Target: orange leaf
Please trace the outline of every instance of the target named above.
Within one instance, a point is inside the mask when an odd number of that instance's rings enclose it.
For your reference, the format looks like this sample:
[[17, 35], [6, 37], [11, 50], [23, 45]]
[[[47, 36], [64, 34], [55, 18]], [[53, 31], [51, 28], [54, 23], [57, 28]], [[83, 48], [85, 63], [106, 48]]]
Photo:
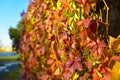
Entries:
[[120, 63], [120, 56], [113, 56], [112, 59], [116, 61], [119, 61]]
[[90, 7], [88, 3], [86, 3], [84, 7], [86, 7], [84, 9], [87, 14], [89, 14], [90, 10]]

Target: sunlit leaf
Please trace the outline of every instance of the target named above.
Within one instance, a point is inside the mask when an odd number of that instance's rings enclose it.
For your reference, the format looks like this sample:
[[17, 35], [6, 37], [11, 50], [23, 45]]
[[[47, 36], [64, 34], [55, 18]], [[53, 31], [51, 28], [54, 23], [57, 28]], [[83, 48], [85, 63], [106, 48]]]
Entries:
[[59, 68], [57, 68], [54, 73], [54, 75], [60, 75], [61, 73]]
[[35, 23], [35, 19], [34, 15], [31, 19], [31, 23], [34, 24]]
[[74, 0], [72, 3], [73, 10], [74, 9], [76, 9], [76, 4]]
[[85, 30], [82, 30], [79, 34], [81, 40], [85, 41], [86, 35]]
[[120, 76], [120, 62], [116, 61], [112, 69], [112, 73], [111, 80], [119, 80], [120, 78], [119, 74]]
[[85, 11], [88, 15], [90, 11], [90, 7], [88, 3], [86, 3], [85, 6]]
[[96, 72], [99, 78], [102, 78], [102, 74], [97, 71]]
[[77, 80], [79, 76], [80, 75], [76, 72], [73, 77], [73, 80]]
[[57, 4], [57, 9], [61, 10], [61, 2], [58, 1]]
[[120, 63], [120, 56], [113, 56], [112, 59], [116, 61], [119, 61]]

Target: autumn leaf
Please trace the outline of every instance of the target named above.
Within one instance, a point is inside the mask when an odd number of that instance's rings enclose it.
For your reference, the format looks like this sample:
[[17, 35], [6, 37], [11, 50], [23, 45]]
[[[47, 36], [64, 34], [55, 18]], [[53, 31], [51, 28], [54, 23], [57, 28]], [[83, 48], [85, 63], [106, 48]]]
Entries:
[[95, 33], [96, 33], [98, 27], [97, 24], [96, 20], [91, 20], [89, 26], [92, 32]]
[[40, 80], [48, 80], [50, 76], [48, 75], [44, 75], [40, 77]]
[[113, 56], [112, 59], [116, 61], [119, 61], [120, 63], [120, 56]]
[[86, 65], [88, 69], [91, 69], [93, 65], [94, 60], [93, 62], [93, 60], [88, 60], [90, 61], [86, 61]]
[[83, 20], [81, 21], [80, 21], [77, 23], [78, 27], [79, 30], [84, 23], [84, 20]]
[[82, 30], [79, 34], [81, 40], [85, 41], [86, 36], [87, 38], [85, 30], [86, 29]]
[[89, 15], [90, 9], [90, 7], [88, 3], [86, 3], [84, 7], [85, 12]]

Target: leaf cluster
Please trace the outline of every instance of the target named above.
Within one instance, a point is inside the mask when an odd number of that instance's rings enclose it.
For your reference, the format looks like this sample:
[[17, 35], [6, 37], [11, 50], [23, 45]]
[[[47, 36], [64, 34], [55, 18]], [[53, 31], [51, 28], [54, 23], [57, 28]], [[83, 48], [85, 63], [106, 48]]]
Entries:
[[111, 68], [110, 64], [112, 59], [115, 60], [120, 58], [118, 57], [112, 57], [111, 51], [109, 51], [107, 44], [106, 42], [105, 44], [106, 38], [104, 38], [106, 34], [107, 33], [100, 33], [101, 30], [105, 27], [106, 27], [106, 23], [103, 22], [94, 18], [93, 17], [90, 10], [93, 9], [92, 5], [96, 3], [94, 0], [35, 0], [29, 5], [27, 13], [24, 16], [24, 27], [21, 41], [20, 52], [22, 56], [21, 62], [22, 60], [23, 73], [22, 78], [26, 80], [32, 79], [33, 80], [89, 80], [87, 79], [94, 80], [110, 80], [112, 72], [111, 73]]

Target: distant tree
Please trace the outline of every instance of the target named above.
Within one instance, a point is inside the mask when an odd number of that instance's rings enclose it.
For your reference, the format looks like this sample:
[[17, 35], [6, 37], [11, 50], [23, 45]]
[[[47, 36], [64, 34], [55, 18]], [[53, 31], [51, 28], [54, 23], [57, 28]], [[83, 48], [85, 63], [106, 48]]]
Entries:
[[23, 19], [22, 18], [20, 22], [19, 20], [19, 22], [16, 27], [17, 28], [10, 27], [9, 30], [9, 34], [11, 41], [12, 39], [12, 44], [13, 50], [18, 50], [19, 49], [20, 39], [22, 32], [23, 23]]

